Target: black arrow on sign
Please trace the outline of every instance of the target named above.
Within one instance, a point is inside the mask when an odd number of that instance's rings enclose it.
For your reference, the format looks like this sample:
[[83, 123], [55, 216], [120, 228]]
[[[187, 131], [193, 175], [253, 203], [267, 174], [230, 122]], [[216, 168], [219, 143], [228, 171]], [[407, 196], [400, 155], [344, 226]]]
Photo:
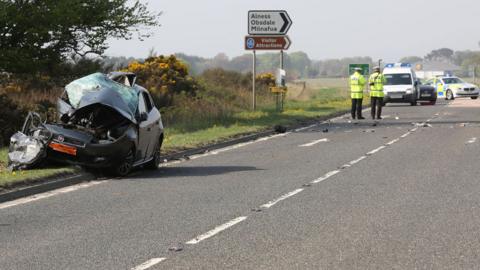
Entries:
[[285, 34], [287, 33], [292, 23], [292, 22], [290, 18], [286, 12], [281, 12], [280, 15], [284, 22], [284, 23], [281, 29], [280, 28], [280, 33]]

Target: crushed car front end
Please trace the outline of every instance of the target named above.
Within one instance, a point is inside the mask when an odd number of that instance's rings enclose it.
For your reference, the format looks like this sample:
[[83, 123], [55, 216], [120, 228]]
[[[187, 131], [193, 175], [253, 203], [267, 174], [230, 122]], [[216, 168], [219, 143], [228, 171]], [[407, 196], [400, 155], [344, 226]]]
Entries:
[[135, 148], [136, 133], [133, 128], [129, 130], [119, 137], [115, 139], [105, 140], [97, 140], [92, 134], [82, 131], [67, 128], [60, 125], [44, 125], [47, 130], [52, 134], [52, 138], [48, 144], [47, 151], [47, 157], [54, 161], [94, 168], [106, 168], [111, 167], [121, 162], [128, 154], [130, 149]]

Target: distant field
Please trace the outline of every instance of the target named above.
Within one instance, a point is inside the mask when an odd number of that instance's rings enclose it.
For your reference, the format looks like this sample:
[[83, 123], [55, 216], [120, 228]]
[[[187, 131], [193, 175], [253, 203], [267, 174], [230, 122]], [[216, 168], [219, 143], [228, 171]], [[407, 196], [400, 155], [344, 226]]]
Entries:
[[316, 97], [321, 99], [323, 95], [326, 98], [330, 98], [334, 97], [339, 98], [348, 98], [348, 83], [347, 79], [343, 78], [321, 78], [317, 79], [311, 79], [301, 80], [288, 84], [288, 93], [287, 98], [293, 100], [305, 101]]

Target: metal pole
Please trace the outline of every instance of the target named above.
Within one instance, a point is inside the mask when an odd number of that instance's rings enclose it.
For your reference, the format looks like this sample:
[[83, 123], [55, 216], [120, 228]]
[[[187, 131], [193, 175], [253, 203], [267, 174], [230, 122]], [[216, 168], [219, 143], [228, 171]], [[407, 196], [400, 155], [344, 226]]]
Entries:
[[256, 81], [256, 52], [257, 51], [253, 50], [253, 64], [252, 87], [252, 96], [253, 94], [252, 103], [253, 101], [252, 108], [254, 112], [256, 109], [256, 85], [255, 87]]
[[283, 69], [284, 69], [284, 53], [282, 49], [280, 52], [280, 68]]
[[474, 64], [473, 69], [473, 82], [475, 85], [476, 81], [476, 67]]

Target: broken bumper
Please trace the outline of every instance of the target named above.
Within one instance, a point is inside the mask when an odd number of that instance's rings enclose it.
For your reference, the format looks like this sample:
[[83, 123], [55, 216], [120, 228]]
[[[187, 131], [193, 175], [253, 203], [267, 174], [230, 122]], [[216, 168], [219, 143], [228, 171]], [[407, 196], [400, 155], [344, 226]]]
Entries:
[[104, 168], [113, 166], [124, 160], [132, 146], [130, 139], [125, 135], [124, 135], [115, 141], [111, 142], [95, 144], [86, 144], [83, 146], [68, 144], [56, 141], [50, 142], [47, 148], [47, 156], [48, 158], [57, 162], [94, 168]]

